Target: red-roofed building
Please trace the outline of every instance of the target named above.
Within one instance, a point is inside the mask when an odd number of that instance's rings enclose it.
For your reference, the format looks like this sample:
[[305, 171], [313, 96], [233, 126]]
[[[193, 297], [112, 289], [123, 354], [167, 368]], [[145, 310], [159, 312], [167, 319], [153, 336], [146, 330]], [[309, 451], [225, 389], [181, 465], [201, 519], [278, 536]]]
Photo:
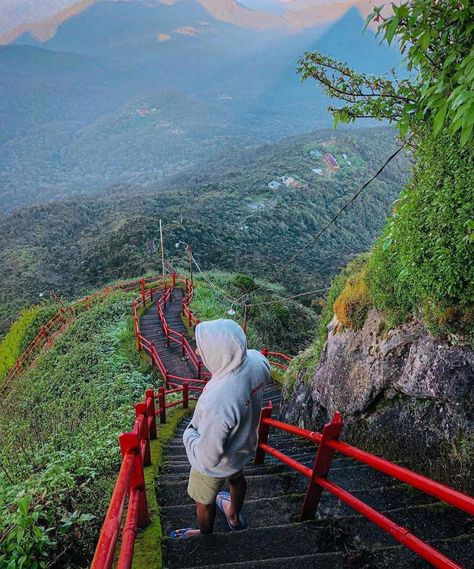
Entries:
[[339, 164], [335, 158], [331, 153], [326, 153], [325, 155], [324, 153], [324, 158], [329, 167], [335, 170], [340, 168]]

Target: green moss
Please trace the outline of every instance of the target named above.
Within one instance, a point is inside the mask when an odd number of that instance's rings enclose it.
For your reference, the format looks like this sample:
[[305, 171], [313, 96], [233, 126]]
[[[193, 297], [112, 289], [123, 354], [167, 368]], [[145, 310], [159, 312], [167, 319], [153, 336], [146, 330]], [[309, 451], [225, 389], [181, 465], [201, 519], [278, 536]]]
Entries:
[[367, 259], [367, 255], [365, 254], [360, 256], [353, 261], [338, 275], [333, 280], [321, 313], [318, 324], [318, 330], [315, 338], [310, 346], [293, 358], [288, 370], [285, 375], [285, 384], [288, 391], [291, 392], [299, 374], [302, 374], [302, 379], [304, 383], [309, 382], [313, 376], [321, 355], [323, 348], [328, 336], [328, 326], [334, 316], [334, 305], [344, 289], [348, 280], [362, 273], [366, 267]]
[[372, 299], [376, 307], [387, 312], [394, 324], [404, 322], [411, 316], [423, 320], [434, 334], [445, 334], [463, 340], [470, 340], [474, 346], [474, 317], [472, 309], [474, 294], [474, 238], [473, 229], [474, 189], [472, 185], [474, 166], [474, 153], [470, 147], [461, 148], [456, 138], [440, 134], [434, 139], [428, 134], [421, 141], [416, 151], [417, 163], [408, 185], [396, 203], [395, 210], [375, 248], [369, 262], [367, 276]]
[[191, 410], [177, 409], [167, 415], [167, 424], [158, 426], [157, 439], [150, 443], [151, 450], [152, 464], [144, 469], [145, 473], [145, 480], [149, 512], [151, 521], [147, 528], [138, 532], [135, 545], [132, 569], [161, 569], [163, 565], [162, 547], [163, 535], [161, 523], [161, 513], [156, 494], [156, 486], [163, 463], [163, 451], [168, 442], [172, 439], [180, 422]]

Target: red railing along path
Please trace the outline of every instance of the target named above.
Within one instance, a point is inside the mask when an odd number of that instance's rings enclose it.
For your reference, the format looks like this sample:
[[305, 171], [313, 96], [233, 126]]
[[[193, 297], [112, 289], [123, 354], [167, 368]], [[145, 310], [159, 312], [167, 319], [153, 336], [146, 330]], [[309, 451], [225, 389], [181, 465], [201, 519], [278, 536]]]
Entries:
[[[156, 416], [160, 417], [160, 423], [166, 423], [166, 410], [180, 405], [187, 409], [189, 404], [189, 389], [187, 384], [172, 390], [160, 389], [156, 392], [152, 389], [145, 392], [145, 402], [135, 405], [136, 421], [131, 432], [120, 435], [119, 442], [122, 455], [122, 464], [117, 478], [91, 566], [91, 569], [107, 569], [112, 567], [117, 554], [117, 545], [120, 539], [117, 569], [129, 569], [132, 565], [135, 542], [138, 530], [147, 526], [149, 518], [143, 467], [151, 464], [150, 441], [157, 438], [157, 425]], [[167, 395], [183, 393], [182, 399], [166, 402]], [[121, 531], [125, 509], [126, 513], [125, 523]], [[158, 408], [154, 405], [158, 399]]]
[[[469, 514], [474, 516], [474, 498], [377, 456], [337, 440], [342, 432], [343, 422], [339, 413], [335, 414], [331, 422], [324, 426], [322, 433], [313, 432], [271, 418], [272, 408], [271, 402], [261, 413], [258, 444], [255, 460], [255, 464], [263, 464], [266, 452], [309, 479], [307, 490], [300, 516], [301, 521], [313, 519], [319, 504], [322, 492], [326, 490], [389, 534], [396, 540], [436, 567], [442, 569], [448, 568], [459, 569], [463, 567], [411, 533], [408, 529], [398, 525], [387, 517], [328, 479], [332, 460], [336, 452], [369, 466], [414, 488], [438, 499]], [[268, 436], [271, 427], [314, 442], [319, 447], [315, 457], [313, 468], [309, 468], [267, 444]]]
[[36, 358], [42, 350], [51, 346], [55, 338], [60, 335], [75, 318], [80, 313], [91, 308], [95, 304], [112, 293], [119, 290], [124, 291], [140, 290], [143, 296], [145, 289], [148, 299], [150, 294], [148, 287], [153, 284], [157, 284], [163, 286], [163, 282], [170, 279], [161, 275], [123, 283], [104, 288], [73, 303], [67, 306], [62, 306], [54, 316], [44, 325], [40, 329], [35, 337], [9, 371], [0, 387], [1, 393], [5, 393], [12, 381], [20, 377], [27, 368]]

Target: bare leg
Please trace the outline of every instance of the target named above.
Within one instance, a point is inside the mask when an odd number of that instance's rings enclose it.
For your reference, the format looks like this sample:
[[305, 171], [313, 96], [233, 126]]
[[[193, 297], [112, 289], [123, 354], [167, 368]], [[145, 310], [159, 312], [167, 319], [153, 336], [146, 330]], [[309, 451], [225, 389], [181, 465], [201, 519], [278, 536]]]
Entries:
[[209, 534], [213, 533], [213, 530], [216, 513], [216, 506], [215, 502], [211, 504], [207, 505], [196, 502], [197, 519], [201, 534]]
[[231, 503], [223, 502], [224, 509], [232, 525], [238, 526], [240, 513], [242, 509], [246, 494], [247, 485], [246, 480], [244, 475], [243, 475], [237, 479], [229, 480], [230, 489]]

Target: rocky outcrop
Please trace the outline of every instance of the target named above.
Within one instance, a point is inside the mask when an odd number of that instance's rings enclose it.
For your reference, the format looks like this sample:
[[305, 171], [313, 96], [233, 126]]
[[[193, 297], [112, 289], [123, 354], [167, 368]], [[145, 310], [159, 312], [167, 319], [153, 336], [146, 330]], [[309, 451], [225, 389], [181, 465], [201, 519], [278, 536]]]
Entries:
[[310, 382], [302, 382], [304, 374], [301, 370], [291, 393], [287, 393], [282, 411], [284, 419], [318, 431], [335, 411], [341, 412], [345, 421], [344, 440], [391, 459], [404, 461], [427, 474], [455, 483], [460, 487], [468, 488], [474, 464], [474, 352], [467, 346], [452, 346], [431, 336], [421, 323], [414, 321], [395, 329], [388, 330], [382, 314], [372, 309], [361, 331], [346, 330], [341, 332], [335, 317], [328, 327], [328, 337], [319, 362]]

